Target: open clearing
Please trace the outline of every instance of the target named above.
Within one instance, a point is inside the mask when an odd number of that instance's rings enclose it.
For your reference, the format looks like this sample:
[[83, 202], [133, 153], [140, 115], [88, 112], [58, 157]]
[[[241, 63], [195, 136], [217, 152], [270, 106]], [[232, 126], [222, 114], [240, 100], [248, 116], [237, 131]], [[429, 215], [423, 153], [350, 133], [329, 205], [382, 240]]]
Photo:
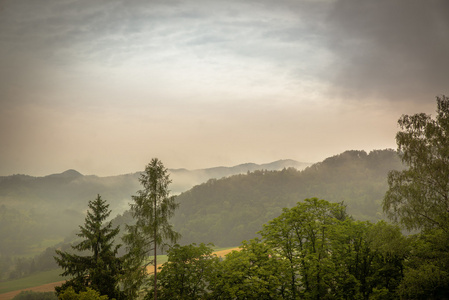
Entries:
[[[65, 281], [57, 281], [59, 282], [48, 283], [37, 286], [24, 288], [0, 294], [0, 300], [9, 300], [11, 299], [22, 291], [29, 290], [31, 290], [37, 292], [46, 292], [53, 291], [56, 286], [60, 285]], [[216, 256], [222, 257], [234, 250], [239, 250], [238, 246], [237, 248], [232, 248], [228, 249], [220, 250], [213, 252], [218, 255]], [[151, 266], [149, 271], [152, 272], [153, 270], [153, 266]], [[0, 288], [2, 284], [3, 283], [0, 283]], [[158, 265], [158, 267], [160, 266], [162, 265]], [[60, 272], [60, 270], [57, 271]]]

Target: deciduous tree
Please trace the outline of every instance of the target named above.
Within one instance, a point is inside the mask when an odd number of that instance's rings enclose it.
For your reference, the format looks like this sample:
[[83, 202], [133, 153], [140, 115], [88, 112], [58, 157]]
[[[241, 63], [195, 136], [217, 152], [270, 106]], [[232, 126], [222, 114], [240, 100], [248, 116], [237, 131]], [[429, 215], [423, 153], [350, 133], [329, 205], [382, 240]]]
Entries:
[[399, 154], [403, 162], [408, 168], [403, 171], [390, 171], [388, 177], [389, 189], [385, 195], [383, 203], [383, 209], [390, 218], [400, 223], [408, 229], [420, 230], [417, 234], [411, 237], [413, 250], [407, 260], [404, 272], [404, 278], [398, 289], [400, 296], [409, 299], [442, 299], [449, 294], [449, 243], [449, 98], [445, 96], [437, 97], [437, 112], [435, 119], [424, 113], [420, 113], [413, 115], [403, 115], [398, 122], [401, 129], [396, 136]]
[[[167, 300], [174, 299], [181, 299], [186, 300], [205, 299], [208, 294], [209, 283], [213, 272], [217, 267], [219, 259], [213, 252], [212, 248], [202, 243], [199, 245], [193, 244], [182, 246], [177, 244], [170, 248], [168, 252], [168, 261], [164, 263], [158, 275], [158, 298]], [[154, 291], [150, 292], [145, 299], [151, 299], [154, 295]]]
[[306, 199], [290, 209], [285, 208], [282, 214], [265, 225], [261, 233], [265, 243], [271, 247], [278, 257], [289, 265], [285, 270], [289, 285], [285, 285], [283, 299], [365, 299], [382, 294], [386, 297], [394, 297], [395, 291], [402, 277], [402, 265], [405, 257], [404, 250], [404, 239], [398, 227], [391, 226], [385, 223], [373, 224], [369, 222], [358, 222], [347, 216], [343, 205], [313, 198]]
[[407, 229], [423, 229], [440, 228], [449, 234], [449, 98], [445, 96], [437, 97], [437, 114], [435, 118], [423, 113], [411, 115], [403, 115], [398, 122], [401, 129], [396, 136], [399, 155], [408, 168], [403, 171], [390, 171], [388, 177], [389, 189], [384, 197], [383, 208], [389, 217], [403, 224]]
[[226, 258], [218, 266], [215, 272], [211, 285], [212, 294], [210, 299], [291, 299], [286, 296], [291, 294], [285, 289], [288, 285], [287, 268], [288, 266], [285, 260], [280, 257], [276, 257], [275, 251], [268, 245], [257, 239], [254, 239], [248, 242], [243, 241], [240, 251], [234, 251], [226, 255]]

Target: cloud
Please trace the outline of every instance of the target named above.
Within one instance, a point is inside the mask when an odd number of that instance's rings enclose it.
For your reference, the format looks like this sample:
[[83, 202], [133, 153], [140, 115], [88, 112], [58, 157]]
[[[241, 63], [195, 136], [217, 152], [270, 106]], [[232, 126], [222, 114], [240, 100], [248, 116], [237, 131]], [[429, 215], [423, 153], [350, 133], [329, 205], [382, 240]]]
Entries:
[[[288, 157], [311, 160], [325, 157], [361, 144], [370, 146], [394, 144], [395, 119], [404, 111], [397, 98], [414, 104], [428, 102], [447, 87], [448, 69], [448, 36], [447, 5], [442, 1], [430, 0], [426, 2], [347, 0], [214, 0], [96, 0], [4, 1], [0, 16], [0, 118], [2, 139], [10, 142], [1, 150], [0, 166], [13, 170], [17, 164], [11, 158], [22, 161], [21, 166], [41, 164], [34, 171], [52, 162], [56, 173], [56, 165], [66, 164], [68, 168], [77, 168], [72, 164], [77, 158], [83, 166], [100, 166], [109, 174], [126, 164], [129, 172], [152, 154], [173, 162], [172, 166], [213, 166], [215, 158], [227, 159], [216, 164], [234, 164], [257, 159], [261, 162]], [[111, 149], [109, 156], [103, 155], [104, 149]]]
[[[216, 83], [228, 76], [240, 76], [242, 67], [250, 72], [245, 77], [257, 76], [259, 66], [265, 65], [267, 71], [283, 74], [290, 88], [295, 84], [301, 89], [306, 81], [328, 85], [327, 95], [338, 98], [421, 101], [427, 101], [439, 93], [448, 93], [449, 54], [449, 3], [444, 0], [417, 1], [397, 0], [348, 0], [322, 1], [294, 0], [268, 1], [124, 1], [48, 0], [45, 5], [38, 1], [6, 1], [0, 19], [0, 39], [6, 42], [0, 51], [2, 68], [9, 70], [9, 86], [18, 81], [35, 82], [35, 77], [49, 69], [61, 69], [69, 73], [73, 68], [86, 69], [92, 65], [110, 74], [114, 68], [137, 70], [136, 74], [148, 74], [149, 70], [162, 70], [190, 77], [196, 65], [200, 71], [210, 70], [203, 75], [210, 81], [212, 73], [230, 74], [218, 77]], [[320, 94], [325, 95], [325, 88]]]
[[333, 69], [328, 77], [333, 83], [335, 92], [360, 99], [370, 96], [375, 96], [381, 99], [424, 102], [441, 93], [448, 93], [449, 63], [449, 20], [447, 16], [449, 12], [449, 2], [444, 0], [417, 1], [397, 0], [380, 0], [376, 1], [362, 0], [336, 0], [328, 18], [329, 33], [329, 47], [336, 57]]

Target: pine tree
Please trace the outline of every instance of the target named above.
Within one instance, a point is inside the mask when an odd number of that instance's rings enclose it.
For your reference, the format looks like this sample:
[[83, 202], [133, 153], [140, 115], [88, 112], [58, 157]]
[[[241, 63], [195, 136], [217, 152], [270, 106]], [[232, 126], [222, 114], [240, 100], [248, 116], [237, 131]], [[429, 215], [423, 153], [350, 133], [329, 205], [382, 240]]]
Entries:
[[74, 276], [62, 286], [56, 289], [58, 294], [62, 293], [67, 287], [72, 287], [77, 292], [84, 290], [88, 287], [97, 291], [102, 295], [106, 295], [110, 298], [121, 299], [118, 287], [119, 276], [121, 271], [122, 259], [116, 256], [120, 245], [114, 245], [114, 239], [119, 232], [119, 228], [112, 228], [111, 222], [105, 225], [102, 224], [110, 214], [109, 206], [98, 194], [96, 199], [88, 204], [89, 209], [86, 216], [84, 226], [80, 226], [80, 231], [77, 235], [84, 240], [73, 246], [73, 250], [77, 250], [81, 255], [65, 252], [57, 249], [55, 259], [58, 265], [65, 270], [61, 276]]
[[[147, 268], [150, 264], [154, 266], [154, 287], [156, 290], [157, 276], [157, 249], [163, 247], [165, 241], [176, 242], [180, 235], [174, 231], [172, 226], [169, 222], [169, 218], [173, 216], [175, 209], [180, 205], [175, 202], [175, 196], [170, 196], [170, 192], [168, 187], [171, 182], [168, 171], [160, 160], [154, 158], [146, 167], [139, 180], [144, 189], [138, 191], [136, 196], [132, 196], [134, 203], [131, 204], [131, 212], [136, 221], [135, 225], [127, 226], [128, 232], [125, 236], [124, 240], [128, 246], [127, 265], [127, 275], [125, 281], [125, 288], [128, 298], [135, 298], [141, 286], [148, 277]], [[154, 260], [148, 260], [149, 255], [153, 255]], [[155, 292], [155, 299], [158, 297]]]

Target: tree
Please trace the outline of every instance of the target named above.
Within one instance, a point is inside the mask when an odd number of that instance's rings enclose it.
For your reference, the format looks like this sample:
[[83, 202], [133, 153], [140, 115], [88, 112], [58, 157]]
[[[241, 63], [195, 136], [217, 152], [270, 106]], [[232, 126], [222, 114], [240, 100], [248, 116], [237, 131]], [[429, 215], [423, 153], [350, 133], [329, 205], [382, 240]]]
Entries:
[[412, 248], [411, 255], [409, 255], [404, 273], [404, 278], [398, 288], [398, 293], [402, 299], [446, 299], [449, 294], [449, 250], [448, 235], [444, 233], [441, 229], [431, 231], [410, 236]]
[[342, 204], [334, 203], [330, 203], [325, 200], [320, 200], [316, 198], [312, 198], [297, 203], [297, 205], [290, 209], [285, 209], [281, 215], [268, 223], [261, 233], [265, 240], [275, 248], [281, 256], [286, 257], [289, 263], [290, 290], [292, 294], [292, 298], [296, 298], [299, 294], [304, 298], [316, 298], [323, 297], [332, 288], [330, 285], [332, 275], [331, 242], [334, 227], [346, 218], [345, 208]]
[[439, 299], [449, 293], [449, 242], [449, 98], [445, 96], [437, 97], [437, 114], [435, 118], [423, 113], [412, 115], [403, 115], [398, 122], [401, 129], [396, 136], [399, 154], [403, 162], [409, 168], [403, 171], [390, 171], [388, 175], [389, 189], [385, 195], [383, 203], [383, 209], [391, 219], [400, 223], [409, 230], [421, 230], [418, 234], [412, 236], [412, 250], [404, 270], [404, 278], [397, 289], [402, 297], [409, 299]]
[[[170, 195], [169, 185], [171, 181], [169, 177], [168, 171], [160, 160], [154, 158], [146, 167], [139, 180], [144, 189], [138, 191], [136, 196], [132, 196], [134, 203], [131, 204], [131, 213], [136, 220], [136, 224], [127, 226], [128, 232], [124, 237], [124, 241], [128, 246], [127, 265], [128, 273], [125, 280], [125, 289], [127, 290], [129, 298], [134, 298], [138, 292], [148, 275], [147, 268], [150, 264], [154, 264], [154, 298], [157, 299], [157, 248], [165, 246], [164, 241], [176, 242], [180, 235], [173, 228], [168, 219], [174, 215], [175, 209], [180, 205], [175, 202], [175, 197]], [[153, 261], [147, 260], [153, 251]]]
[[[219, 259], [216, 254], [213, 254], [213, 249], [202, 243], [199, 245], [193, 244], [182, 246], [177, 244], [171, 247], [168, 252], [168, 261], [164, 263], [158, 275], [158, 299], [205, 299], [208, 294], [209, 284], [213, 271], [217, 266]], [[145, 297], [150, 300], [154, 295], [154, 289]]]
[[74, 276], [61, 287], [56, 288], [58, 295], [64, 292], [68, 287], [72, 287], [75, 292], [79, 292], [88, 287], [97, 291], [102, 295], [106, 295], [110, 298], [114, 298], [119, 299], [121, 295], [118, 289], [119, 276], [121, 271], [121, 267], [122, 259], [116, 256], [118, 249], [121, 245], [114, 245], [114, 238], [119, 232], [118, 228], [112, 228], [111, 222], [105, 225], [102, 224], [110, 214], [109, 205], [98, 195], [94, 201], [89, 201], [87, 214], [84, 226], [80, 226], [80, 231], [77, 235], [84, 239], [79, 243], [71, 247], [74, 250], [81, 251], [81, 254], [90, 254], [88, 255], [82, 255], [74, 254], [60, 250], [56, 250], [57, 255], [55, 259], [58, 265], [64, 269], [62, 276]]
[[226, 255], [226, 259], [219, 263], [215, 271], [211, 281], [210, 288], [212, 292], [210, 299], [287, 299], [290, 294], [286, 289], [288, 285], [288, 278], [287, 273], [288, 267], [287, 263], [284, 259], [277, 257], [275, 251], [268, 245], [257, 239], [254, 239], [248, 242], [243, 241], [239, 251], [233, 251]]
[[403, 171], [390, 171], [388, 175], [389, 189], [385, 195], [382, 207], [389, 217], [401, 223], [408, 229], [425, 229], [440, 228], [449, 234], [449, 98], [445, 96], [437, 97], [437, 114], [435, 120], [429, 115], [421, 113], [410, 116], [405, 114], [397, 121], [401, 129], [396, 136], [399, 154], [403, 162], [409, 168]]
[[265, 225], [261, 233], [265, 243], [275, 252], [275, 256], [285, 262], [287, 266], [282, 277], [288, 278], [287, 283], [283, 285], [283, 299], [365, 299], [384, 296], [389, 299], [395, 297], [395, 290], [402, 278], [402, 268], [405, 257], [404, 250], [404, 239], [398, 227], [391, 226], [382, 222], [375, 224], [368, 222], [355, 221], [346, 215], [345, 206], [341, 203], [333, 203], [323, 200], [313, 199], [306, 199], [290, 209], [284, 209], [282, 214]]

